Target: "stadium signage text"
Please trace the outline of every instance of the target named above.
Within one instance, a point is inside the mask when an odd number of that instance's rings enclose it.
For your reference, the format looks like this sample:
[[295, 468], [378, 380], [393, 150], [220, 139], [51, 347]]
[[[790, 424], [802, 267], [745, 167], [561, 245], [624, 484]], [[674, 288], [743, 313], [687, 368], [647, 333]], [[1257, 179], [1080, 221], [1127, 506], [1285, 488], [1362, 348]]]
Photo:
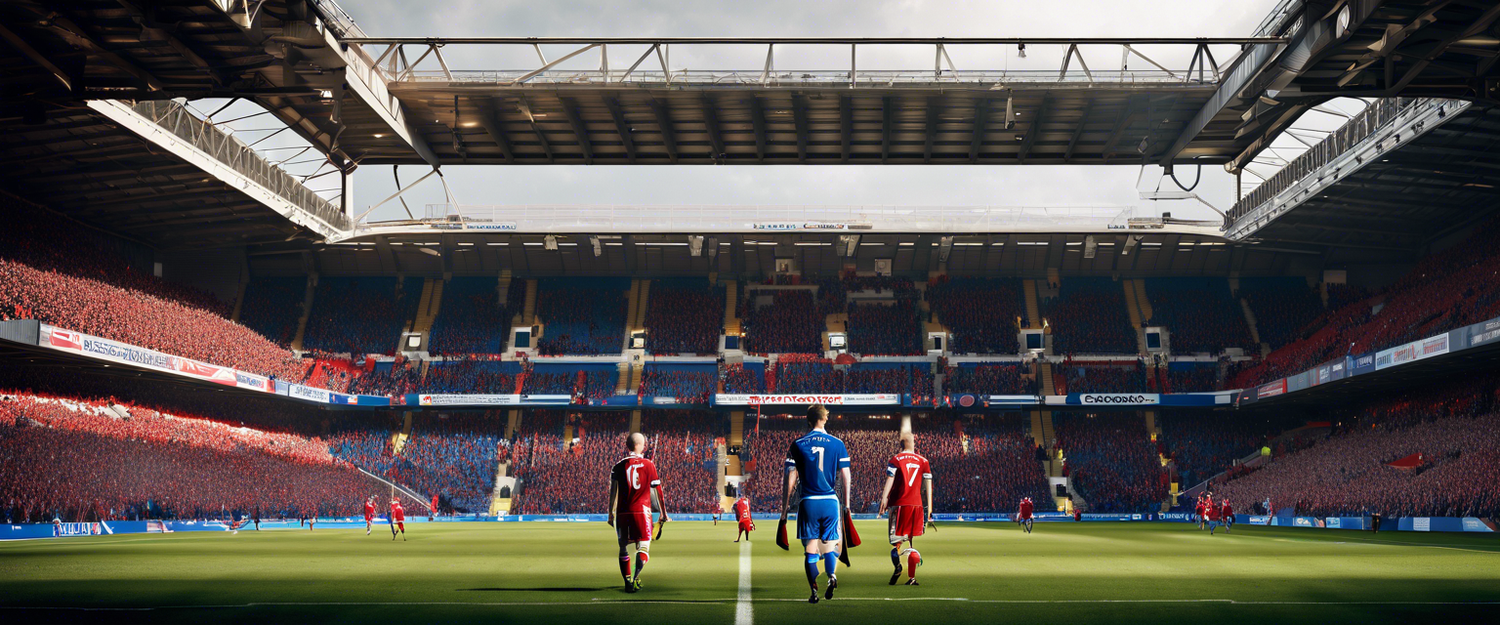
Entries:
[[1155, 394], [1080, 394], [1080, 403], [1098, 405], [1154, 405], [1159, 403], [1159, 395]]
[[264, 392], [273, 392], [269, 378], [214, 365], [60, 328], [46, 324], [41, 324], [41, 346], [102, 360], [186, 376], [219, 384]]
[[900, 403], [900, 396], [896, 394], [848, 394], [844, 395], [786, 394], [716, 394], [714, 404], [725, 405], [806, 405], [817, 404], [850, 406], [861, 405], [895, 405]]
[[572, 395], [530, 395], [512, 394], [494, 395], [472, 394], [420, 394], [414, 396], [416, 401], [408, 399], [407, 403], [425, 406], [446, 406], [465, 405], [488, 406], [545, 405], [567, 405], [572, 403]]

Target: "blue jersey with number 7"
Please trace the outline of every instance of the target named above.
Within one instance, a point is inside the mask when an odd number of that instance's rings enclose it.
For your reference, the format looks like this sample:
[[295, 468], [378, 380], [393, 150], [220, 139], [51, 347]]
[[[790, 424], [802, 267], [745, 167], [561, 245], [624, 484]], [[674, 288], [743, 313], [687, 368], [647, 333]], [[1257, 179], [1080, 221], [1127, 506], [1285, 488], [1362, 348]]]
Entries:
[[840, 469], [850, 468], [850, 459], [844, 443], [839, 439], [819, 430], [815, 430], [793, 442], [788, 451], [786, 471], [798, 471], [802, 499], [835, 498], [834, 486]]

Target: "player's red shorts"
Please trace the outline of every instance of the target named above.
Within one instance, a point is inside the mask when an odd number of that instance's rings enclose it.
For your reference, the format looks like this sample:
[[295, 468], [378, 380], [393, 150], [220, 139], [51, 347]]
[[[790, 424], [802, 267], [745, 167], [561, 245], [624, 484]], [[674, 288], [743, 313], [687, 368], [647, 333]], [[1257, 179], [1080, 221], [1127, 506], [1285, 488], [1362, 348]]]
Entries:
[[890, 538], [892, 543], [923, 535], [925, 528], [925, 518], [923, 506], [894, 506], [889, 509], [889, 518]]
[[751, 517], [747, 515], [739, 520], [739, 529], [746, 532], [754, 530], [753, 521]]
[[1019, 512], [1017, 518], [1022, 521], [1032, 519], [1033, 515], [1031, 513], [1023, 512]]
[[369, 513], [364, 514], [364, 519], [368, 522], [372, 522], [374, 517], [374, 515]]
[[395, 522], [404, 522], [405, 519], [404, 514], [397, 514], [392, 516]]
[[618, 538], [625, 542], [642, 542], [651, 540], [653, 528], [652, 517], [648, 508], [647, 510], [618, 515], [616, 519], [616, 529]]

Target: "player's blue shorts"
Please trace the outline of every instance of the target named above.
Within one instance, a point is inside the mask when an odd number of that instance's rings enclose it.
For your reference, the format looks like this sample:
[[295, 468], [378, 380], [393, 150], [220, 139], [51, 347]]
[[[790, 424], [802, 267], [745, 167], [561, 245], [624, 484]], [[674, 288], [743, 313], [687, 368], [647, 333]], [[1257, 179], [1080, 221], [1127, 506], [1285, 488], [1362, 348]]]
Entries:
[[798, 510], [797, 536], [798, 540], [820, 540], [826, 542], [839, 541], [841, 537], [840, 505], [837, 499], [804, 499], [800, 502]]

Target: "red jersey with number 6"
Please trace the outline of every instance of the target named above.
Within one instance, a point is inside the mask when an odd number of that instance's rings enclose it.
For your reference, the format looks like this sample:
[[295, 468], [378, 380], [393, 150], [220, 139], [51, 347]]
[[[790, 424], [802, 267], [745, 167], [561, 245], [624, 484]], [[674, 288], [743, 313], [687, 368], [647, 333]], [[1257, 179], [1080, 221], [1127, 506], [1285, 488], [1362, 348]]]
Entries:
[[921, 481], [932, 477], [928, 461], [922, 456], [913, 452], [902, 452], [890, 459], [886, 471], [894, 480], [887, 505], [891, 507], [898, 506], [924, 506], [921, 496]]
[[638, 514], [644, 513], [649, 518], [652, 505], [650, 495], [651, 489], [660, 485], [660, 480], [654, 463], [638, 455], [632, 454], [620, 460], [613, 468], [611, 479], [621, 483], [617, 511], [617, 515]]

